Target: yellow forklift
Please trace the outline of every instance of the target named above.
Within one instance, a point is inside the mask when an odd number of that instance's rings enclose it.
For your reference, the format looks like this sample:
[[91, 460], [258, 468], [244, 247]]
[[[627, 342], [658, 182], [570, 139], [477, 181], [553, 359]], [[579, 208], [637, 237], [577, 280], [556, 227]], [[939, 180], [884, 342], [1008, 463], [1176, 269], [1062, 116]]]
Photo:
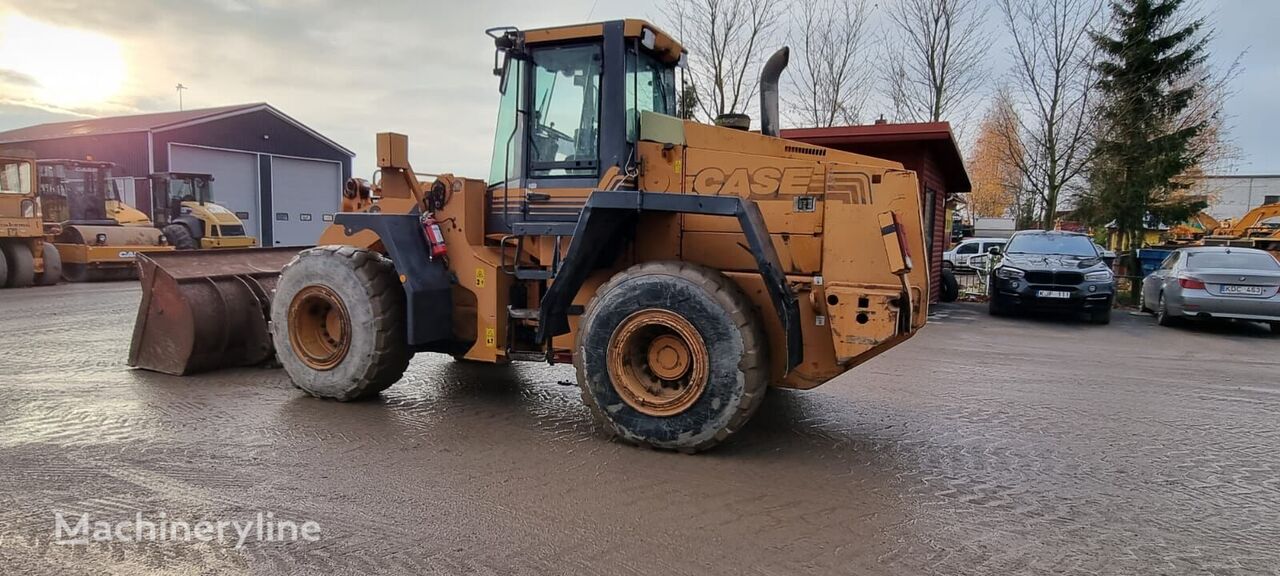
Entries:
[[109, 202], [122, 206], [110, 179], [114, 163], [88, 160], [51, 159], [37, 161], [37, 187], [43, 211], [45, 240], [53, 244], [61, 260], [63, 279], [73, 282], [137, 278], [135, 256], [144, 252], [172, 251], [159, 230], [147, 225], [121, 225], [108, 210]]
[[51, 285], [57, 283], [61, 275], [61, 270], [59, 254], [52, 244], [45, 243], [41, 217], [41, 207], [36, 194], [34, 182], [35, 164], [34, 159], [3, 155], [0, 159], [0, 288], [17, 288], [35, 285]]
[[213, 201], [212, 188], [213, 176], [207, 173], [164, 172], [151, 175], [153, 199], [151, 220], [177, 250], [237, 248], [250, 248], [257, 245], [256, 238], [246, 235], [243, 223], [233, 212]]

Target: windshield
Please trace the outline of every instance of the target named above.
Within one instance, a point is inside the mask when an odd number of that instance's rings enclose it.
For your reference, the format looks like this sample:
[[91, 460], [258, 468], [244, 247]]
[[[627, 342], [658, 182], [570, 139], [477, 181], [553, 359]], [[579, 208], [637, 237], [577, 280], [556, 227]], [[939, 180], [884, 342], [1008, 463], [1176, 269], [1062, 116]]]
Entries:
[[91, 165], [41, 164], [37, 169], [39, 177], [38, 186], [46, 221], [58, 222], [72, 220], [89, 221], [106, 219], [107, 182], [110, 177], [109, 169]]
[[5, 159], [0, 161], [0, 194], [7, 194], [30, 195], [32, 191], [31, 172], [31, 165], [28, 161]]
[[1243, 269], [1258, 270], [1280, 270], [1280, 263], [1271, 254], [1254, 252], [1188, 252], [1186, 267], [1191, 270], [1211, 268]]
[[208, 202], [212, 201], [209, 181], [206, 177], [195, 176], [191, 177], [175, 177], [168, 180], [168, 196], [171, 201], [189, 201]]
[[1086, 236], [1070, 234], [1019, 234], [1014, 236], [1007, 246], [1006, 253], [1013, 254], [1037, 254], [1088, 257], [1097, 257], [1098, 254], [1091, 239]]

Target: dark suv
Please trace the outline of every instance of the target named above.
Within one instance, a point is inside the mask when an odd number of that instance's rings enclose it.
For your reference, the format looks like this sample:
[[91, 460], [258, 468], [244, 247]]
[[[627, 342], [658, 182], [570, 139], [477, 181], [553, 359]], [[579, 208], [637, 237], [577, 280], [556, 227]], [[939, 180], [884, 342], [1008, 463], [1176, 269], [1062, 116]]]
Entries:
[[1114, 276], [1087, 234], [1052, 231], [1023, 231], [1015, 233], [1001, 252], [993, 249], [992, 253], [1001, 255], [989, 278], [989, 310], [992, 315], [1002, 315], [1017, 309], [1048, 309], [1087, 313], [1092, 323], [1109, 324], [1115, 289]]

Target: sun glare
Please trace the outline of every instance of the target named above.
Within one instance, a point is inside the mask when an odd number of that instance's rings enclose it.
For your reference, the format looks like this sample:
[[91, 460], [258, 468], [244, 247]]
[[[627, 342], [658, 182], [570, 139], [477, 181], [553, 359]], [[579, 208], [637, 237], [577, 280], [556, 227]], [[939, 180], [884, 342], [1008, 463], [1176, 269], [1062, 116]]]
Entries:
[[120, 90], [128, 73], [121, 45], [108, 36], [76, 29], [57, 26], [10, 13], [0, 26], [0, 71], [8, 71], [31, 79], [34, 83], [31, 96], [42, 103], [54, 106], [73, 108], [105, 103]]

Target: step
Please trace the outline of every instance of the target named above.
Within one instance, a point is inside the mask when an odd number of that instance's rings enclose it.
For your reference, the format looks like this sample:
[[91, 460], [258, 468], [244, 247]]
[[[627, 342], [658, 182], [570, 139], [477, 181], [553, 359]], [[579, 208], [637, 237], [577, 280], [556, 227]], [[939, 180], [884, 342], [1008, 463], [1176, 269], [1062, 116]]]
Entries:
[[555, 221], [535, 222], [528, 221], [511, 223], [512, 233], [517, 236], [560, 236], [565, 237], [572, 236], [577, 226], [576, 220], [574, 221]]
[[516, 268], [514, 274], [517, 279], [524, 280], [548, 280], [555, 277], [551, 270], [542, 268]]

